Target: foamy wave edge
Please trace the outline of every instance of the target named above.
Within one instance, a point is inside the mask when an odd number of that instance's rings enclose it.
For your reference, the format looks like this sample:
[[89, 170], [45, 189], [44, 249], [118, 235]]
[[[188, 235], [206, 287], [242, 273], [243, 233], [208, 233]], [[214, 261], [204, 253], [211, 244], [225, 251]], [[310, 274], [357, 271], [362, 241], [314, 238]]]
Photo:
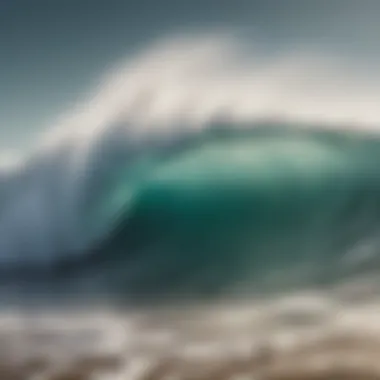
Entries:
[[[374, 78], [351, 69], [341, 60], [322, 53], [301, 48], [291, 53], [265, 57], [252, 42], [241, 40], [234, 33], [211, 34], [186, 36], [161, 40], [124, 62], [120, 63], [101, 80], [99, 85], [86, 100], [61, 118], [56, 125], [50, 128], [38, 139], [36, 144], [26, 156], [24, 162], [32, 156], [57, 155], [56, 151], [70, 151], [64, 155], [74, 155], [83, 159], [109, 129], [123, 127], [127, 140], [148, 138], [151, 134], [166, 135], [197, 131], [208, 127], [213, 120], [229, 121], [233, 124], [246, 123], [268, 119], [299, 124], [316, 124], [335, 127], [348, 126], [362, 130], [377, 130], [380, 123], [380, 112], [377, 105], [380, 99], [379, 82]], [[8, 161], [11, 155], [7, 153], [3, 162]]]
[[190, 377], [196, 379], [233, 379], [239, 376], [257, 376], [264, 379], [315, 378], [328, 378], [332, 376], [340, 376], [344, 378], [380, 378], [380, 368], [377, 360], [380, 350], [379, 302], [361, 300], [360, 304], [346, 297], [346, 289], [329, 290], [329, 294], [305, 291], [244, 303], [224, 304], [190, 309], [114, 311], [109, 309], [66, 312], [29, 311], [24, 313], [3, 313], [0, 318], [0, 346], [7, 349], [1, 352], [0, 365], [6, 362], [16, 370], [40, 371], [48, 379], [54, 379], [58, 373], [80, 375], [85, 379], [108, 374], [109, 378], [143, 379], [150, 378], [164, 379], [170, 376], [180, 379]]

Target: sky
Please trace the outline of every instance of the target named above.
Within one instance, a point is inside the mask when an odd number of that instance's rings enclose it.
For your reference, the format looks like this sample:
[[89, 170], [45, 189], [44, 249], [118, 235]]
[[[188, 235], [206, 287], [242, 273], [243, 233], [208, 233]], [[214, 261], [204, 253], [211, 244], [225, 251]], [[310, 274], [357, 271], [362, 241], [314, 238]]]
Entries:
[[363, 67], [369, 66], [372, 73], [380, 61], [379, 31], [380, 1], [373, 0], [161, 0], [0, 0], [0, 150], [22, 149], [53, 125], [57, 117], [71, 108], [93, 90], [100, 78], [118, 61], [132, 57], [136, 52], [160, 38], [211, 29], [239, 29], [246, 39], [251, 40], [270, 53], [296, 49], [301, 46], [338, 55]]

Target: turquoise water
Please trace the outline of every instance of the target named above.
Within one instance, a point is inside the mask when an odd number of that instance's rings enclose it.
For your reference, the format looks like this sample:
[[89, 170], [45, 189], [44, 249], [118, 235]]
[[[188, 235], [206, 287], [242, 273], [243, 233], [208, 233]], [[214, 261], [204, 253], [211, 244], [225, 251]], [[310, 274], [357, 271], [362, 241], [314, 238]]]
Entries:
[[[374, 269], [378, 253], [377, 233], [380, 219], [379, 188], [380, 140], [372, 136], [356, 133], [327, 131], [320, 129], [294, 129], [283, 126], [254, 129], [204, 132], [173, 149], [142, 150], [137, 158], [106, 176], [113, 179], [101, 184], [86, 205], [88, 218], [103, 234], [75, 263], [66, 262], [61, 268], [65, 276], [94, 278], [112, 293], [122, 294], [128, 299], [160, 299], [164, 297], [214, 297], [227, 294], [240, 295], [265, 289], [279, 289], [291, 286], [296, 287], [313, 284], [322, 285]], [[359, 264], [346, 264], [353, 256]], [[370, 264], [361, 257], [371, 257]]]
[[[15, 200], [13, 209], [3, 211], [2, 229], [4, 259], [1, 265], [1, 293], [22, 295], [31, 293], [60, 299], [66, 294], [69, 299], [77, 297], [117, 299], [125, 303], [234, 297], [315, 286], [322, 287], [375, 273], [379, 268], [380, 184], [380, 139], [375, 135], [316, 127], [263, 124], [218, 126], [166, 140], [158, 134], [139, 144], [121, 139], [113, 132], [93, 150], [80, 176], [73, 183], [61, 164], [50, 171], [43, 167], [16, 175], [7, 199]], [[9, 256], [11, 265], [5, 260]]]

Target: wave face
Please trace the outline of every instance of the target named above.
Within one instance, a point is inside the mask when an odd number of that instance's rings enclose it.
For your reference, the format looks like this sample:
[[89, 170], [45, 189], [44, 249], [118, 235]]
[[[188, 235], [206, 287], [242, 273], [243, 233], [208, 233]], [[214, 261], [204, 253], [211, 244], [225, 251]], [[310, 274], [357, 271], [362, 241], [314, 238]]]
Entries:
[[[378, 259], [380, 215], [380, 176], [378, 172], [380, 140], [355, 133], [296, 129], [285, 126], [257, 125], [251, 129], [230, 130], [218, 125], [208, 131], [160, 147], [143, 149], [132, 159], [125, 161], [126, 151], [116, 145], [112, 146], [110, 161], [104, 156], [100, 165], [102, 170], [89, 173], [83, 182], [83, 194], [78, 203], [83, 224], [82, 232], [91, 236], [83, 249], [70, 251], [57, 243], [58, 253], [49, 245], [44, 247], [46, 253], [37, 260], [34, 254], [28, 260], [17, 260], [4, 263], [3, 281], [15, 281], [15, 276], [30, 281], [35, 285], [72, 287], [89, 292], [107, 292], [133, 301], [164, 297], [212, 297], [229, 294], [241, 296], [259, 289], [282, 289], [287, 286], [320, 285], [336, 282], [348, 276], [370, 272]], [[24, 245], [18, 246], [30, 253], [36, 247]]]
[[[129, 69], [127, 91], [111, 84], [90, 104], [93, 113], [81, 115], [71, 128], [56, 131], [23, 162], [8, 170], [3, 170], [0, 179], [0, 230], [1, 282], [9, 294], [10, 285], [27, 292], [93, 294], [107, 293], [130, 301], [227, 295], [240, 296], [265, 289], [280, 289], [310, 285], [324, 285], [370, 273], [378, 268], [380, 213], [380, 176], [378, 168], [380, 161], [380, 137], [359, 130], [351, 131], [344, 128], [329, 128], [331, 120], [343, 124], [342, 114], [332, 115], [325, 110], [326, 119], [311, 127], [307, 121], [313, 120], [318, 108], [301, 115], [284, 108], [294, 116], [289, 123], [289, 113], [280, 115], [265, 104], [250, 114], [245, 107], [236, 109], [240, 98], [220, 98], [221, 103], [206, 103], [217, 93], [204, 91], [198, 106], [190, 100], [174, 105], [167, 99], [177, 102], [185, 97], [176, 90], [160, 93], [157, 104], [150, 88], [134, 88], [135, 82], [144, 72]], [[195, 69], [204, 68], [212, 53], [207, 44], [189, 52], [201, 57]], [[182, 52], [179, 60], [187, 69], [188, 56]], [[137, 66], [150, 70], [145, 58]], [[161, 55], [156, 51], [152, 54], [161, 62]], [[277, 121], [264, 121], [275, 114]], [[78, 122], [87, 128], [76, 129]], [[226, 99], [232, 108], [226, 110]], [[301, 98], [292, 94], [294, 101]]]
[[238, 294], [264, 287], [328, 283], [370, 268], [377, 259], [380, 201], [379, 197], [380, 179], [377, 168], [380, 141], [343, 133], [290, 130], [265, 126], [249, 132], [214, 132], [198, 136], [195, 141], [153, 157], [143, 157], [129, 169], [118, 174], [113, 187], [101, 195], [95, 206], [90, 207], [94, 220], [109, 220], [106, 216], [122, 209], [104, 239], [87, 255], [90, 259], [82, 268], [91, 268], [112, 273], [112, 280], [107, 276], [108, 285], [143, 296], [185, 294], [213, 295], [228, 291]]

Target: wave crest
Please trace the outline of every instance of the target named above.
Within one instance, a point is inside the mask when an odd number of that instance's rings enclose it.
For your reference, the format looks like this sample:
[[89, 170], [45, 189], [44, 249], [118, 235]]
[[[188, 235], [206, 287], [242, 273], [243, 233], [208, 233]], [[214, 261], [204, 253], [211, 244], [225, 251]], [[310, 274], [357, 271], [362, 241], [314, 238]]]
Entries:
[[[248, 148], [253, 156], [250, 168], [245, 167], [245, 174], [257, 178], [257, 162], [266, 157], [280, 168], [285, 159], [291, 161], [291, 170], [274, 169], [276, 177], [289, 176], [284, 182], [296, 180], [294, 195], [307, 198], [309, 189], [300, 194], [300, 182], [310, 184], [310, 172], [324, 166], [316, 175], [318, 180], [334, 168], [334, 174], [348, 178], [344, 188], [350, 199], [347, 207], [354, 210], [362, 208], [368, 213], [372, 203], [377, 211], [377, 198], [370, 189], [378, 188], [377, 159], [378, 140], [359, 136], [359, 132], [377, 126], [380, 116], [375, 100], [380, 98], [376, 83], [361, 76], [348, 76], [339, 64], [315, 54], [299, 53], [283, 57], [265, 58], [249, 46], [234, 39], [211, 36], [206, 38], [180, 38], [152, 47], [106, 77], [97, 93], [80, 109], [62, 120], [57, 127], [52, 129], [16, 168], [0, 175], [0, 252], [1, 266], [50, 265], [97, 251], [104, 255], [119, 242], [116, 234], [129, 223], [139, 234], [152, 239], [152, 244], [160, 241], [159, 228], [151, 235], [146, 231], [159, 226], [151, 222], [154, 210], [142, 215], [142, 227], [136, 230], [141, 211], [149, 203], [144, 192], [149, 190], [138, 182], [148, 179], [148, 183], [166, 161], [181, 159], [183, 152], [196, 152], [199, 146], [211, 146], [221, 138], [234, 139], [261, 126], [252, 140], [259, 139]], [[300, 138], [299, 132], [286, 129], [289, 123], [303, 127], [317, 124], [318, 129], [345, 127], [356, 129], [357, 135], [332, 132], [326, 135], [312, 131]], [[280, 155], [270, 144], [279, 139], [276, 135], [295, 141]], [[373, 224], [378, 220], [370, 213], [363, 225], [373, 233]], [[225, 149], [224, 167], [234, 162], [233, 152]], [[207, 163], [206, 158], [191, 169], [199, 174]], [[274, 181], [265, 190], [265, 196], [269, 196], [279, 184]], [[111, 199], [122, 188], [120, 199], [111, 206], [107, 206]], [[94, 213], [108, 208], [107, 216], [93, 217]], [[161, 211], [160, 217], [167, 215], [171, 199]], [[259, 136], [268, 133], [269, 145], [260, 145], [266, 139]], [[274, 174], [264, 164], [258, 171]], [[321, 190], [315, 182], [310, 192]], [[263, 183], [255, 182], [252, 188], [258, 189]], [[177, 173], [188, 173], [186, 165]], [[132, 196], [135, 209], [128, 208]], [[362, 225], [359, 236], [367, 236]], [[236, 181], [232, 174], [235, 169], [225, 176]], [[332, 233], [324, 227], [323, 232], [331, 237]], [[281, 131], [272, 125], [284, 125]], [[297, 165], [304, 169], [293, 172]], [[224, 181], [216, 187], [224, 188]], [[184, 239], [180, 248], [187, 246]], [[207, 183], [207, 192], [213, 187]], [[168, 226], [164, 233], [171, 234]], [[209, 170], [216, 173], [217, 166]], [[322, 208], [328, 209], [329, 201]], [[280, 150], [285, 146], [281, 141]]]

